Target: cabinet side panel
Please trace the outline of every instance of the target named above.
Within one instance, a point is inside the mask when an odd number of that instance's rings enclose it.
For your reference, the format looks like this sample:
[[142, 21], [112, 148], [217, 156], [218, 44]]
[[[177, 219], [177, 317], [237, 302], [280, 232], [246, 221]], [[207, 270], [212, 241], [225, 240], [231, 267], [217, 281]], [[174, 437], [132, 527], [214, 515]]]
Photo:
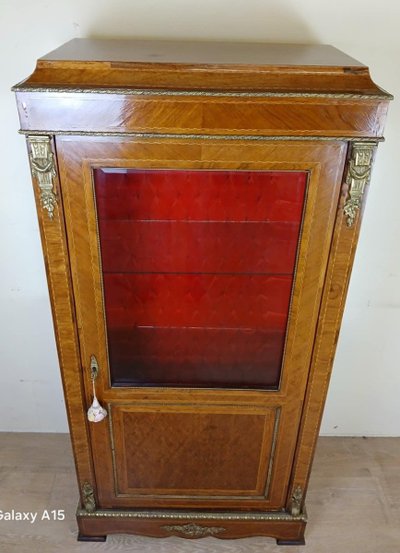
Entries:
[[[339, 200], [335, 226], [321, 306], [309, 376], [304, 407], [300, 429], [297, 448], [288, 497], [288, 505], [292, 503], [294, 492], [299, 486], [303, 491], [303, 499], [307, 488], [324, 408], [346, 299], [358, 238], [367, 188], [364, 192], [364, 201], [356, 212], [354, 224], [350, 225], [344, 209], [349, 203], [349, 187], [347, 175], [350, 161], [348, 160], [344, 175], [344, 179]], [[357, 148], [357, 144], [348, 146], [350, 152]], [[365, 183], [368, 183], [371, 167], [369, 166]], [[372, 152], [377, 144], [371, 143]]]
[[81, 380], [81, 368], [78, 339], [76, 329], [72, 286], [70, 276], [69, 255], [65, 232], [61, 187], [58, 179], [58, 175], [54, 141], [50, 139], [49, 146], [52, 154], [53, 174], [49, 180], [52, 185], [53, 202], [51, 211], [43, 195], [46, 185], [41, 177], [35, 171], [35, 161], [32, 157], [32, 149], [31, 144], [38, 138], [30, 135], [27, 139], [28, 151], [31, 163], [32, 180], [38, 216], [44, 258], [51, 304], [54, 327], [68, 418], [77, 476], [80, 483], [87, 482], [94, 483], [94, 478], [89, 445], [86, 416], [86, 407]]

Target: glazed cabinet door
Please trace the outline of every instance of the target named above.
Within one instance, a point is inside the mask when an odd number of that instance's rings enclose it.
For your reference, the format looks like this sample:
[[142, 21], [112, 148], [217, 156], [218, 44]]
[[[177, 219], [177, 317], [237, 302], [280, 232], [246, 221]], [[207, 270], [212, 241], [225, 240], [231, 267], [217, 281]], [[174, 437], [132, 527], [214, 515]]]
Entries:
[[89, 423], [98, 505], [103, 508], [183, 508], [280, 510], [285, 508], [322, 291], [347, 148], [341, 141], [265, 141], [210, 139], [149, 139], [57, 136], [56, 146], [81, 356], [82, 379], [88, 408], [92, 400], [91, 363], [97, 363], [96, 393], [109, 415], [101, 422]]

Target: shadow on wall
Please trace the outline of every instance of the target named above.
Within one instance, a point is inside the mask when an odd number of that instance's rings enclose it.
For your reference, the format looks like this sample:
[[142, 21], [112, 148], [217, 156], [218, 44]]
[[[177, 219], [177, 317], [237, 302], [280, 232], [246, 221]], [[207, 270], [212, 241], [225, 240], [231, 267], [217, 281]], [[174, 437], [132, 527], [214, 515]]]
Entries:
[[142, 39], [151, 38], [177, 40], [224, 41], [228, 40], [235, 41], [307, 43], [319, 43], [319, 39], [295, 11], [293, 5], [284, 6], [282, 2], [276, 2], [274, 6], [264, 0], [233, 0], [228, 9], [228, 2], [220, 2], [218, 6], [214, 0], [207, 0], [192, 2], [185, 0], [175, 0], [175, 2], [153, 2], [152, 10], [146, 1], [132, 4], [121, 0], [111, 3], [107, 3], [92, 16], [90, 25], [84, 35], [91, 38], [133, 38]]

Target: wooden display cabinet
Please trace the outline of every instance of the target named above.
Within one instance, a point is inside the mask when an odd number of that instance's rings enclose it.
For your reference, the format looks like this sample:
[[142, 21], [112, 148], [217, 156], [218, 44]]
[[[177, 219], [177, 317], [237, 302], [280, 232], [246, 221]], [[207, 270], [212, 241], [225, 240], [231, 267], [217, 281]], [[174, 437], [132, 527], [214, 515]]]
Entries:
[[[235, 538], [258, 535], [273, 537], [281, 544], [303, 544], [306, 519], [304, 500], [336, 345], [374, 152], [382, 134], [390, 95], [374, 85], [365, 66], [331, 47], [321, 46], [86, 40], [76, 39], [40, 59], [32, 76], [15, 87], [22, 133], [26, 135], [46, 265], [62, 377], [81, 498], [77, 513], [80, 540], [100, 540], [115, 532], [162, 536]], [[100, 403], [109, 415], [99, 422], [88, 422], [87, 411], [93, 400], [93, 383]]]

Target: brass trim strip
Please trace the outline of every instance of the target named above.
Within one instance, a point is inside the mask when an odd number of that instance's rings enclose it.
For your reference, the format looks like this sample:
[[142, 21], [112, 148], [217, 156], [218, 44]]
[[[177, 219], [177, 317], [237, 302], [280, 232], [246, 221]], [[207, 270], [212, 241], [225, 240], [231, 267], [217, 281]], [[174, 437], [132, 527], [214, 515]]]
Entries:
[[78, 507], [76, 514], [77, 517], [116, 518], [122, 518], [156, 520], [202, 520], [225, 521], [253, 521], [257, 522], [270, 521], [291, 521], [296, 522], [300, 521], [307, 522], [307, 515], [305, 511], [296, 516], [284, 511], [268, 512], [193, 512], [171, 511], [149, 511], [100, 509], [93, 512], [88, 512]]
[[36, 135], [73, 136], [115, 137], [150, 138], [163, 138], [221, 140], [237, 140], [260, 141], [337, 141], [360, 142], [383, 142], [385, 137], [360, 137], [338, 136], [321, 136], [309, 135], [305, 136], [287, 135], [240, 135], [234, 134], [230, 135], [222, 134], [196, 134], [174, 133], [128, 132], [100, 131], [83, 131], [39, 130], [26, 130], [20, 129], [18, 132], [23, 135]]
[[269, 494], [272, 476], [273, 464], [274, 464], [275, 452], [277, 443], [277, 439], [280, 421], [281, 411], [281, 407], [277, 407], [275, 411], [275, 418], [270, 453], [270, 457], [268, 466], [268, 470], [265, 488], [264, 496], [267, 500]]
[[365, 100], [394, 100], [393, 95], [382, 89], [382, 93], [377, 94], [348, 93], [344, 92], [340, 93], [302, 92], [262, 91], [257, 92], [237, 91], [190, 90], [156, 89], [113, 88], [52, 87], [28, 86], [22, 86], [16, 85], [10, 89], [14, 92], [66, 93], [106, 94], [140, 96], [194, 96], [200, 97], [204, 96], [211, 97], [249, 97], [262, 98], [266, 97], [309, 98], [356, 99]]
[[114, 493], [115, 497], [119, 497], [119, 490], [118, 477], [116, 465], [115, 450], [115, 444], [113, 428], [113, 413], [112, 404], [108, 402], [107, 408], [109, 415], [109, 424], [108, 429], [109, 433], [111, 450], [112, 462], [112, 473], [113, 479]]

